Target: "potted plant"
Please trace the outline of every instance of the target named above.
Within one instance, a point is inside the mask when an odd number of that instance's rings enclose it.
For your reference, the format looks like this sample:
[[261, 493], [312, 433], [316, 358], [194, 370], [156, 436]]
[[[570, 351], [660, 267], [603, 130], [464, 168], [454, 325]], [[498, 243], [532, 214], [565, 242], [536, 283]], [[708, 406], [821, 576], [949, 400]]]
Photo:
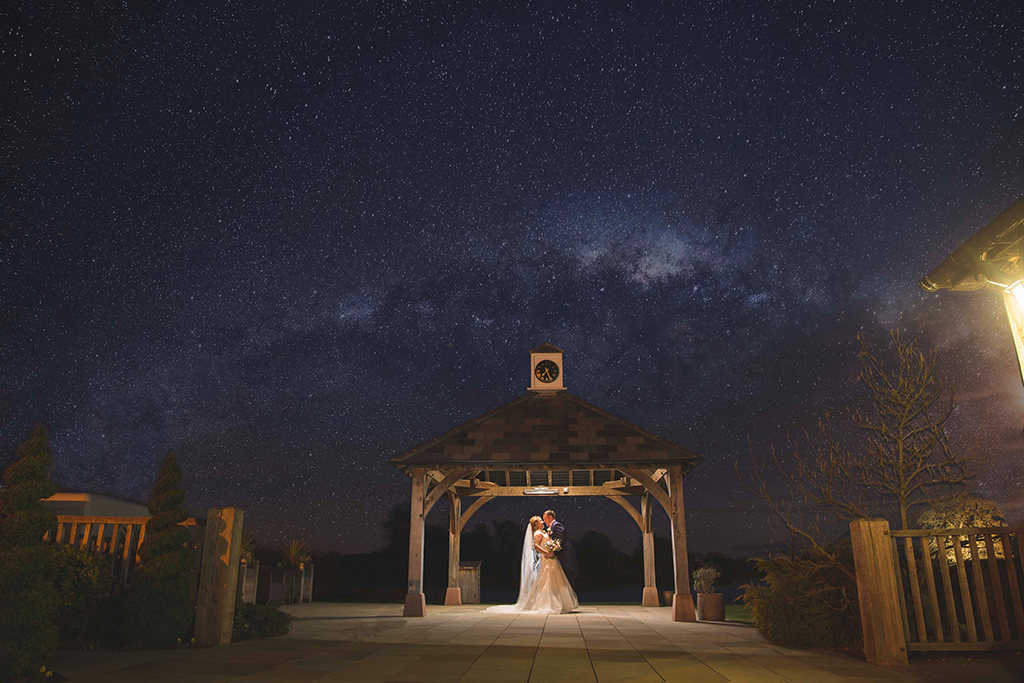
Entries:
[[696, 610], [698, 619], [704, 621], [725, 621], [724, 600], [724, 595], [715, 592], [716, 584], [721, 573], [710, 563], [705, 563], [693, 571], [694, 588], [697, 592], [697, 605]]

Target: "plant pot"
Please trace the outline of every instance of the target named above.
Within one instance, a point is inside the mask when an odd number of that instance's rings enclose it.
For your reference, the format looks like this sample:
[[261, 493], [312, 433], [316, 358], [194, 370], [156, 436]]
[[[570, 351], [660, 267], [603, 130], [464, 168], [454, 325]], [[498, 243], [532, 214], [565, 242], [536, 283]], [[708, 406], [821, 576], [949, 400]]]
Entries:
[[723, 594], [713, 593], [698, 593], [696, 610], [698, 620], [707, 621], [725, 621], [724, 598]]

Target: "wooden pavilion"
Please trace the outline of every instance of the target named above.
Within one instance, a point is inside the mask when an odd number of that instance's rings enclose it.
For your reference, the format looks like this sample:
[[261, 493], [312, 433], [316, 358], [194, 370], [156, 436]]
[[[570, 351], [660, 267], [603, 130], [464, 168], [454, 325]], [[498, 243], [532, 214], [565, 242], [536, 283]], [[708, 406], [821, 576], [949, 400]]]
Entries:
[[[442, 496], [449, 500], [449, 569], [445, 605], [461, 605], [461, 593], [458, 582], [461, 532], [475, 512], [486, 502], [500, 496], [604, 496], [621, 506], [637, 524], [642, 534], [645, 584], [643, 606], [658, 606], [652, 521], [654, 500], [662, 506], [671, 520], [674, 570], [673, 620], [696, 621], [689, 582], [683, 496], [683, 477], [703, 461], [703, 457], [568, 393], [563, 386], [562, 350], [547, 343], [531, 351], [531, 388], [526, 394], [391, 459], [392, 465], [412, 478], [408, 587], [404, 616], [424, 616], [426, 609], [422, 583], [425, 517]], [[639, 510], [629, 499], [639, 496]], [[463, 498], [471, 502], [463, 509]]]

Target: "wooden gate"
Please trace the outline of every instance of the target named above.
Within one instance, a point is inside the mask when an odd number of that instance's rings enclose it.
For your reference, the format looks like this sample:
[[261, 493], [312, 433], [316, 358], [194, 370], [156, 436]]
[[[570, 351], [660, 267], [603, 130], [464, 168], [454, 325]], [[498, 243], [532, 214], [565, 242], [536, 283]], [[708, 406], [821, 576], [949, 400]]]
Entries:
[[990, 527], [983, 528], [892, 530], [890, 534], [905, 641], [908, 651], [1018, 649], [1024, 646], [1024, 609], [1020, 592], [1024, 586], [1024, 567], [1019, 538], [1024, 527]]

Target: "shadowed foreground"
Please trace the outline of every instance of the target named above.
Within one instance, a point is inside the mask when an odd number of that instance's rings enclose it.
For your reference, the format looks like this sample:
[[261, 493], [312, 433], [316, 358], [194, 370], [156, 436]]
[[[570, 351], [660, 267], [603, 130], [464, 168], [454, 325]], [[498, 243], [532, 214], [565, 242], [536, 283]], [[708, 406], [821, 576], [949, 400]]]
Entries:
[[813, 650], [775, 647], [763, 641], [752, 627], [733, 623], [678, 623], [670, 621], [670, 608], [584, 605], [577, 614], [546, 616], [484, 615], [478, 606], [430, 607], [426, 619], [402, 619], [402, 605], [317, 603], [285, 607], [296, 619], [291, 633], [285, 637], [248, 641], [214, 649], [142, 652], [59, 652], [47, 666], [74, 682], [143, 683], [147, 681], [216, 683], [220, 681], [383, 682], [389, 681], [517, 683], [555, 681], [685, 681], [689, 683], [735, 682], [946, 681], [984, 681], [996, 683], [1024, 680], [1024, 665], [1012, 653], [995, 659], [916, 662], [908, 667], [886, 669], [840, 655]]

